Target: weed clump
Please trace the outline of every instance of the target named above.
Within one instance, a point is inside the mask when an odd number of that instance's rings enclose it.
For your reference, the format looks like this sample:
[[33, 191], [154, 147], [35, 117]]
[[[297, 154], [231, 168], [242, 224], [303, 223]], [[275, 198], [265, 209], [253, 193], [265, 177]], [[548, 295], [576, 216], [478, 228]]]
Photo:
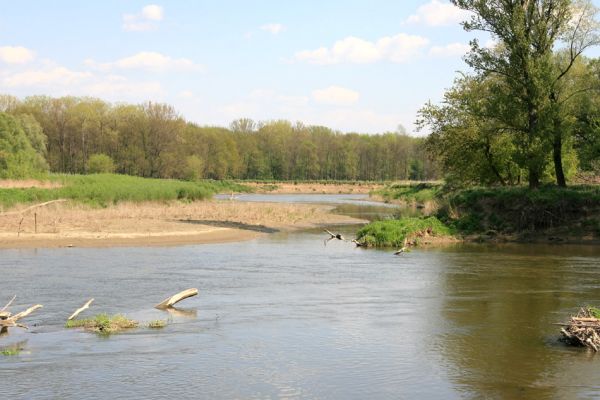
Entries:
[[135, 328], [138, 326], [138, 322], [127, 318], [124, 316], [119, 314], [111, 316], [103, 313], [91, 318], [78, 320], [71, 320], [66, 322], [66, 328], [83, 328], [88, 331], [100, 334], [108, 334], [117, 333], [127, 329]]
[[167, 321], [165, 320], [152, 320], [154, 321], [150, 321], [147, 326], [152, 329], [160, 329], [166, 327], [167, 323]]

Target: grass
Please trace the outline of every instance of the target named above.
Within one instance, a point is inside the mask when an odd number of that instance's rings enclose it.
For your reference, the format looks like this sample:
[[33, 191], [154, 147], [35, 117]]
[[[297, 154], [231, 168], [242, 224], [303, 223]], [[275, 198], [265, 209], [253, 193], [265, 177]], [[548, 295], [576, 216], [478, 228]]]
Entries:
[[167, 325], [167, 321], [165, 320], [155, 320], [151, 321], [147, 324], [148, 328], [156, 329], [160, 329], [166, 327]]
[[600, 214], [600, 186], [573, 186], [566, 188], [559, 188], [550, 186], [534, 190], [523, 187], [491, 188], [474, 188], [457, 191], [447, 195], [443, 202], [443, 206], [438, 214], [440, 219], [465, 233], [472, 233], [490, 230], [509, 233], [527, 231], [539, 231], [551, 228], [567, 227], [576, 227], [582, 231], [600, 233], [598, 218]]
[[587, 307], [589, 312], [592, 317], [600, 319], [600, 309], [595, 307]]
[[357, 240], [369, 247], [402, 247], [404, 243], [405, 239], [410, 239], [421, 234], [429, 229], [432, 236], [448, 236], [452, 235], [452, 230], [435, 217], [420, 218], [416, 217], [409, 217], [396, 220], [389, 220], [372, 222], [358, 231], [357, 236]]
[[0, 355], [7, 356], [12, 356], [19, 355], [22, 350], [21, 348], [17, 346], [12, 346], [14, 347], [8, 347], [0, 349]]
[[210, 198], [215, 193], [232, 191], [239, 192], [250, 191], [245, 186], [227, 181], [217, 181], [207, 180], [195, 182], [166, 179], [143, 178], [124, 175], [111, 174], [74, 175], [51, 174], [49, 180], [61, 186], [54, 188], [18, 188], [0, 189], [0, 205], [6, 208], [22, 203], [32, 203], [41, 202], [63, 198], [102, 207], [121, 202], [166, 201], [173, 200], [192, 201]]
[[101, 334], [108, 334], [117, 333], [127, 329], [138, 327], [138, 322], [127, 318], [124, 316], [119, 314], [111, 316], [104, 314], [99, 314], [91, 318], [78, 320], [71, 320], [66, 323], [66, 328], [83, 328], [89, 331]]
[[440, 196], [442, 185], [438, 184], [430, 183], [406, 184], [402, 183], [396, 183], [394, 184], [388, 185], [381, 189], [373, 191], [371, 195], [378, 195], [382, 197], [384, 201], [389, 202], [393, 200], [399, 200], [411, 203], [423, 204], [429, 201], [437, 200]]

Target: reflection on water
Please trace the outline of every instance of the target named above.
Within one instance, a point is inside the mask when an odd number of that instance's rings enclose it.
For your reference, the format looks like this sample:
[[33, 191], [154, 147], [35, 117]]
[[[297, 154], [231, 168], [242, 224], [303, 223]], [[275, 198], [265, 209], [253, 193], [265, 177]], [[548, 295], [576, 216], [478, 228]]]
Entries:
[[[31, 332], [15, 331], [0, 339], [0, 344], [27, 341], [20, 356], [0, 357], [0, 375], [4, 381], [3, 398], [113, 399], [150, 398], [338, 398], [342, 399], [565, 398], [595, 398], [600, 396], [600, 361], [583, 350], [564, 347], [557, 342], [557, 323], [584, 304], [600, 304], [600, 249], [592, 247], [520, 245], [492, 246], [457, 245], [438, 249], [419, 249], [396, 258], [386, 251], [364, 250], [338, 240], [323, 246], [323, 233], [316, 230], [302, 233], [277, 233], [250, 242], [162, 248], [2, 250], [0, 261], [3, 287], [0, 304], [17, 292], [16, 311], [38, 302], [46, 307], [27, 319]], [[168, 327], [158, 330], [140, 329], [106, 338], [62, 328], [65, 318], [91, 296], [97, 299], [85, 315], [95, 312], [123, 313], [138, 320], [169, 319]], [[199, 287], [199, 296], [180, 302], [182, 314], [156, 310], [151, 307], [167, 296], [189, 287]]]

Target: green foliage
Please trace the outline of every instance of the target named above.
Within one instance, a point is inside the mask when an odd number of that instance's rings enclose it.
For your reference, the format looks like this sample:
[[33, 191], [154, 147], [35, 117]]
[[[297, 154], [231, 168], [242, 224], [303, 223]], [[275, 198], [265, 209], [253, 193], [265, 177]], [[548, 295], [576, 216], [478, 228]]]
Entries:
[[16, 118], [4, 113], [0, 113], [0, 178], [10, 178], [15, 179], [42, 176], [40, 175], [48, 170], [42, 158], [33, 147], [18, 118]]
[[588, 311], [592, 317], [596, 318], [600, 318], [600, 308], [592, 307], [587, 307]]
[[423, 139], [396, 132], [373, 135], [352, 133], [346, 134], [321, 126], [307, 126], [286, 121], [269, 121], [257, 123], [248, 119], [234, 120], [229, 129], [221, 127], [200, 126], [186, 121], [168, 104], [146, 103], [140, 105], [112, 104], [93, 98], [32, 96], [21, 101], [7, 96], [0, 98], [0, 107], [16, 116], [31, 119], [32, 137], [37, 137], [41, 127], [47, 143], [46, 159], [52, 171], [62, 173], [87, 173], [91, 155], [104, 154], [113, 159], [116, 173], [146, 177], [193, 180], [208, 179], [356, 180], [426, 179], [438, 177], [436, 163], [429, 159], [422, 145]]
[[165, 320], [153, 320], [148, 323], [148, 328], [156, 329], [160, 329], [163, 328], [167, 326], [167, 321]]
[[0, 349], [0, 354], [4, 356], [13, 356], [18, 355], [20, 354], [22, 350], [20, 347], [16, 346], [11, 346], [9, 347], [5, 347]]
[[422, 204], [427, 202], [436, 200], [442, 189], [442, 185], [440, 184], [425, 183], [413, 184], [398, 184], [386, 185], [384, 188], [377, 190], [371, 193], [382, 196], [385, 201], [400, 200], [410, 203], [417, 203]]
[[420, 218], [413, 217], [409, 218], [404, 218], [397, 220], [389, 220], [372, 222], [358, 231], [357, 236], [357, 240], [369, 247], [399, 247], [403, 246], [405, 239], [410, 238], [429, 229], [434, 236], [448, 236], [452, 234], [452, 230], [435, 217]]
[[120, 314], [109, 316], [108, 314], [102, 313], [88, 319], [72, 320], [67, 321], [65, 328], [82, 328], [95, 333], [106, 335], [137, 327], [139, 322], [131, 320]]
[[88, 172], [93, 174], [104, 173], [111, 173], [115, 171], [115, 166], [113, 161], [109, 155], [103, 154], [94, 154], [89, 157], [88, 163]]
[[63, 187], [52, 189], [29, 188], [25, 189], [0, 189], [0, 204], [7, 207], [20, 203], [40, 202], [63, 198], [98, 206], [105, 206], [125, 201], [135, 202], [180, 200], [189, 201], [208, 199], [215, 193], [236, 191], [241, 192], [250, 190], [242, 185], [225, 181], [206, 181], [192, 182], [164, 179], [143, 178], [113, 174], [95, 174], [93, 175], [52, 175], [50, 179], [62, 183]]

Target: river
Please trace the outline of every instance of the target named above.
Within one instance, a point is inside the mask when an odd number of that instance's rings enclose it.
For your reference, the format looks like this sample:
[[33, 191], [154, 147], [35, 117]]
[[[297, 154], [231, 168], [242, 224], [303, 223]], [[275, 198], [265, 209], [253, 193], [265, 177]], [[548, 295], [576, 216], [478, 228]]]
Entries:
[[[204, 399], [296, 399], [454, 399], [471, 398], [530, 399], [600, 398], [600, 358], [584, 349], [568, 348], [557, 341], [559, 329], [553, 323], [565, 320], [583, 304], [600, 304], [600, 250], [597, 246], [535, 245], [455, 245], [438, 248], [419, 248], [395, 258], [390, 251], [364, 250], [336, 240], [324, 245], [325, 233], [315, 229], [292, 233], [276, 233], [246, 242], [175, 247], [0, 250], [2, 279], [1, 304], [18, 294], [13, 311], [39, 302], [45, 307], [29, 317], [30, 331], [14, 329], [0, 343], [22, 342], [23, 352], [14, 356], [0, 356], [1, 398], [12, 399]], [[86, 315], [99, 312], [121, 313], [138, 320], [169, 319], [168, 327], [158, 330], [143, 328], [107, 337], [62, 328], [67, 316], [92, 296], [96, 301]], [[198, 287], [200, 295], [182, 302], [180, 312], [169, 313], [151, 308], [165, 297], [188, 287]], [[382, 216], [387, 209], [348, 198], [340, 212], [366, 216]], [[313, 198], [311, 202], [341, 203], [324, 194]], [[357, 228], [349, 226], [341, 230], [349, 235]]]

